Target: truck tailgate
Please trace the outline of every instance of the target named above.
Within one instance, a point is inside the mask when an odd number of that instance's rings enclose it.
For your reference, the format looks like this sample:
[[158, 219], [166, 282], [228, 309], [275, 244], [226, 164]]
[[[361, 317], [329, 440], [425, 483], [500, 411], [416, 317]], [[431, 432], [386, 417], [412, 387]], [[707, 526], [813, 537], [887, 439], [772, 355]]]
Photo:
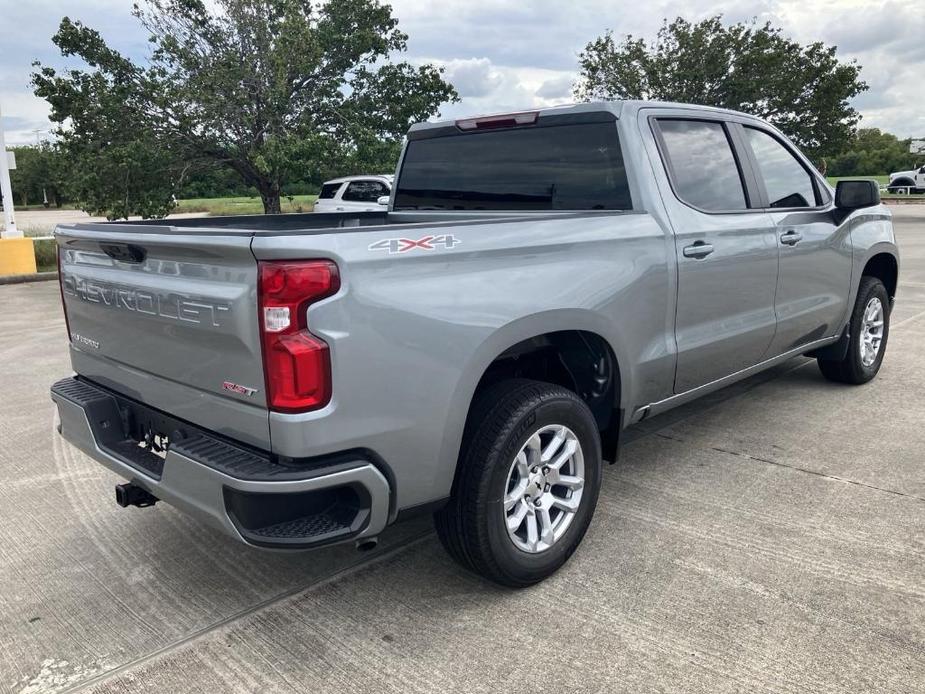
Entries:
[[63, 294], [71, 341], [72, 362], [77, 373], [192, 422], [219, 431], [230, 430], [254, 445], [270, 446], [257, 309], [257, 265], [250, 249], [250, 233], [157, 227], [148, 231], [121, 225], [76, 225], [57, 228]]

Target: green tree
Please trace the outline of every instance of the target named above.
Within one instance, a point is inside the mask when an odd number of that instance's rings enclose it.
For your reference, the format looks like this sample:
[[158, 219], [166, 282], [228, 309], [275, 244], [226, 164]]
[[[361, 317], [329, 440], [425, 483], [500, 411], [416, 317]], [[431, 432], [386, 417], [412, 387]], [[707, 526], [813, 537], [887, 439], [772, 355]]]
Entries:
[[876, 128], [861, 128], [850, 140], [845, 151], [829, 160], [827, 174], [834, 176], [849, 176], [882, 175], [898, 171], [911, 169], [919, 160], [925, 160], [923, 156], [910, 153], [910, 139], [901, 140], [893, 134], [883, 132]]
[[51, 103], [53, 119], [62, 124], [60, 136], [74, 151], [126, 169], [133, 193], [152, 183], [150, 169], [165, 183], [152, 189], [147, 199], [131, 193], [119, 213], [163, 214], [184, 167], [216, 162], [235, 171], [245, 184], [258, 190], [267, 213], [280, 212], [280, 194], [286, 182], [347, 156], [367, 141], [398, 142], [410, 123], [431, 117], [441, 103], [458, 99], [453, 88], [442, 79], [439, 67], [392, 61], [390, 57], [406, 50], [407, 36], [398, 29], [390, 7], [375, 0], [333, 0], [319, 5], [306, 0], [220, 0], [207, 6], [202, 0], [150, 0], [133, 12], [148, 33], [153, 52], [143, 66], [110, 49], [97, 32], [65, 17], [53, 39], [63, 55], [81, 57], [89, 69], [59, 72], [38, 64], [32, 80], [37, 94]]
[[63, 160], [55, 146], [44, 141], [41, 145], [13, 147], [18, 167], [10, 172], [11, 182], [15, 200], [22, 206], [43, 204], [46, 200], [49, 205], [60, 206], [65, 199], [64, 186], [66, 178]]
[[648, 99], [701, 104], [739, 110], [761, 117], [776, 125], [811, 157], [831, 155], [843, 150], [861, 117], [848, 101], [869, 87], [859, 77], [860, 65], [841, 62], [836, 58], [836, 48], [816, 42], [804, 46], [783, 36], [781, 30], [768, 23], [760, 25], [756, 22], [725, 25], [719, 15], [694, 24], [679, 17], [670, 23], [666, 20], [653, 43], [628, 35], [619, 43], [610, 31], [588, 44], [580, 56], [581, 76], [574, 93], [578, 99]]

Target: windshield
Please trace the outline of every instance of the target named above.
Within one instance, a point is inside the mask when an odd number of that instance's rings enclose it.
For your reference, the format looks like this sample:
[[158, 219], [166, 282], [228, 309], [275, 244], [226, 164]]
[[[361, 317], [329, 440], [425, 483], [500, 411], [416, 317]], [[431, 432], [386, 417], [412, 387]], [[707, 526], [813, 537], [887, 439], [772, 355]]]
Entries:
[[441, 210], [627, 210], [633, 208], [615, 123], [610, 122], [519, 128], [451, 135], [409, 141], [403, 161], [394, 204], [394, 210], [434, 209]]

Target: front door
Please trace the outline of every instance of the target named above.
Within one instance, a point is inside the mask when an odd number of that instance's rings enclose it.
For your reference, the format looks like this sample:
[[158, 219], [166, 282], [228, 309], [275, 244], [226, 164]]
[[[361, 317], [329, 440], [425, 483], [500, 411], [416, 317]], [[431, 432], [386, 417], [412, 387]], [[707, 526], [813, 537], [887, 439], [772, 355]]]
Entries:
[[776, 322], [774, 302], [778, 270], [778, 250], [774, 225], [768, 214], [749, 203], [754, 193], [749, 187], [733, 149], [731, 125], [717, 120], [681, 119], [676, 117], [655, 119], [656, 135], [673, 194], [664, 197], [674, 230], [678, 267], [678, 296], [676, 320], [677, 363], [675, 393], [682, 393], [763, 361], [774, 336]]
[[848, 221], [837, 226], [831, 208], [831, 197], [810, 169], [782, 139], [771, 131], [746, 125], [743, 129], [743, 140], [750, 149], [758, 184], [774, 224], [780, 252], [780, 268], [776, 297], [777, 331], [770, 349], [770, 357], [782, 354], [838, 332], [847, 315], [852, 267], [852, 258]]

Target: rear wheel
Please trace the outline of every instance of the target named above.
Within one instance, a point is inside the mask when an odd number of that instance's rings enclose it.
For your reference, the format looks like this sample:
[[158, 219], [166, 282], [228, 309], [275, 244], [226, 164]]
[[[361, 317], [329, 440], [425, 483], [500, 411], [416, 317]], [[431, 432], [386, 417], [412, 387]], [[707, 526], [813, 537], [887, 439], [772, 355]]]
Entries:
[[818, 359], [819, 367], [824, 376], [830, 380], [852, 384], [863, 384], [873, 379], [879, 371], [884, 355], [889, 333], [890, 303], [888, 294], [882, 282], [874, 277], [864, 276], [861, 280], [855, 305], [849, 326], [850, 340], [846, 356], [841, 360]]
[[912, 194], [917, 192], [914, 181], [907, 179], [899, 179], [890, 183], [887, 188], [888, 192], [893, 194], [906, 193]]
[[546, 383], [518, 379], [505, 381], [490, 388], [478, 398], [468, 421], [451, 501], [434, 516], [439, 538], [450, 555], [465, 567], [497, 583], [520, 588], [541, 581], [563, 565], [579, 545], [594, 513], [601, 480], [601, 456], [599, 435], [593, 415], [583, 401], [571, 391]]

